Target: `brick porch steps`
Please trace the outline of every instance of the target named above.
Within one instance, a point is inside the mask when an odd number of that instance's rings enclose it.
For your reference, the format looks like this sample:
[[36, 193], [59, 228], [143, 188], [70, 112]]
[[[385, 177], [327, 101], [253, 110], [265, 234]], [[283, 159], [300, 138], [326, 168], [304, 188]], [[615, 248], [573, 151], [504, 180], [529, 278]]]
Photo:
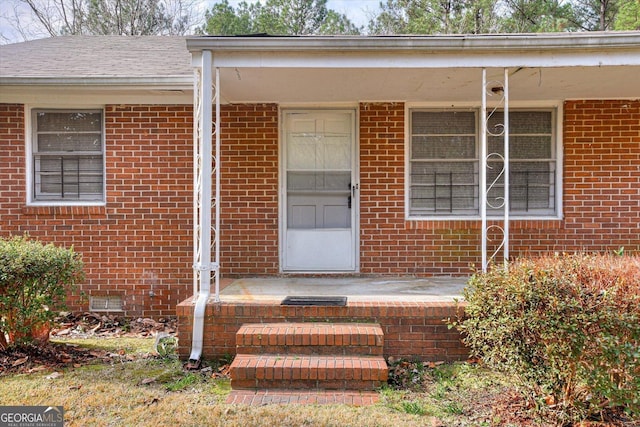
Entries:
[[376, 400], [373, 391], [386, 382], [388, 375], [387, 365], [382, 355], [384, 338], [381, 326], [374, 324], [352, 323], [276, 323], [272, 324], [244, 324], [236, 334], [237, 353], [230, 369], [232, 392], [227, 401], [233, 403], [263, 404], [264, 402], [275, 403], [331, 403], [370, 404]]

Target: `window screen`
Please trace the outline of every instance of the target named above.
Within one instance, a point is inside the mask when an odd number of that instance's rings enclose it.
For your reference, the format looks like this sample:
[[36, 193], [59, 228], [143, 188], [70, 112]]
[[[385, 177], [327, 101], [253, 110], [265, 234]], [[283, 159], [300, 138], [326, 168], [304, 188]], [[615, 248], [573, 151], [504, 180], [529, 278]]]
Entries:
[[410, 196], [410, 215], [439, 215], [443, 214], [472, 215], [477, 212], [478, 164], [476, 150], [476, 113], [472, 111], [413, 111], [411, 115]]
[[37, 201], [73, 201], [77, 200], [102, 201], [104, 188], [103, 133], [102, 110], [33, 110], [33, 127], [34, 131], [32, 157], [33, 183], [33, 198]]
[[[479, 131], [478, 114], [474, 111], [443, 111], [413, 110], [410, 115], [410, 141], [409, 212], [411, 216], [479, 215]], [[509, 115], [510, 179], [510, 212], [518, 215], [555, 214], [556, 182], [556, 167], [554, 135], [554, 111], [512, 110]], [[498, 206], [504, 195], [504, 178], [502, 175], [488, 193], [489, 214], [498, 214], [500, 209], [491, 209], [491, 205]], [[502, 159], [498, 156], [488, 156], [487, 182], [491, 183], [499, 174], [503, 167]], [[488, 131], [495, 135], [501, 134], [500, 125], [505, 122], [503, 112], [494, 112], [487, 122]], [[488, 136], [488, 153], [504, 154], [504, 136]]]

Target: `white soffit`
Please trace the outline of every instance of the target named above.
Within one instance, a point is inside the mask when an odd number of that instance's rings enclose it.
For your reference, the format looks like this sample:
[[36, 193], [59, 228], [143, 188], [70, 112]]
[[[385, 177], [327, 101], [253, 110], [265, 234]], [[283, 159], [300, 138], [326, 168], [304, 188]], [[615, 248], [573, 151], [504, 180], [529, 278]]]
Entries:
[[[228, 103], [241, 102], [338, 102], [399, 100], [413, 102], [467, 102], [479, 99], [478, 89], [481, 84], [481, 70], [476, 68], [456, 69], [295, 69], [226, 68], [221, 70], [221, 89], [223, 101]], [[515, 101], [575, 99], [640, 98], [640, 67], [583, 67], [549, 68], [515, 68], [510, 70], [510, 99]], [[489, 71], [489, 79], [499, 81], [502, 69]]]

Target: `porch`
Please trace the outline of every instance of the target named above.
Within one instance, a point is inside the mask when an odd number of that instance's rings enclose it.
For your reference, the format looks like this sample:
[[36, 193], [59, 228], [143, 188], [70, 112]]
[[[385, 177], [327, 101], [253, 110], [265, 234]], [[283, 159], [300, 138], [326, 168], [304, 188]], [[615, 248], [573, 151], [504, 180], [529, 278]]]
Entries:
[[[455, 329], [449, 329], [445, 319], [453, 319], [461, 312], [457, 302], [463, 298], [461, 294], [468, 278], [447, 276], [422, 278], [404, 277], [285, 277], [247, 278], [221, 280], [220, 302], [215, 302], [212, 295], [205, 308], [202, 358], [207, 359], [234, 356], [237, 350], [236, 335], [243, 324], [270, 323], [370, 323], [379, 324], [384, 335], [383, 354], [385, 358], [392, 357], [428, 361], [453, 361], [465, 358], [468, 352]], [[179, 354], [182, 359], [187, 359], [191, 348], [195, 299], [190, 297], [177, 306], [178, 324]], [[312, 305], [281, 305], [286, 296], [346, 297], [346, 304], [342, 306]]]

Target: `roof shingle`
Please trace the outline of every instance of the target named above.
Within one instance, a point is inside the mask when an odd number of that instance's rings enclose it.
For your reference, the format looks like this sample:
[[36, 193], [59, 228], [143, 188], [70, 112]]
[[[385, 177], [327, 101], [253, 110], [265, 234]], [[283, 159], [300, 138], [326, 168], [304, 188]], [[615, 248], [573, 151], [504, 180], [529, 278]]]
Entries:
[[191, 56], [186, 47], [186, 38], [181, 36], [62, 36], [0, 46], [0, 78], [75, 78], [137, 78], [192, 77]]

